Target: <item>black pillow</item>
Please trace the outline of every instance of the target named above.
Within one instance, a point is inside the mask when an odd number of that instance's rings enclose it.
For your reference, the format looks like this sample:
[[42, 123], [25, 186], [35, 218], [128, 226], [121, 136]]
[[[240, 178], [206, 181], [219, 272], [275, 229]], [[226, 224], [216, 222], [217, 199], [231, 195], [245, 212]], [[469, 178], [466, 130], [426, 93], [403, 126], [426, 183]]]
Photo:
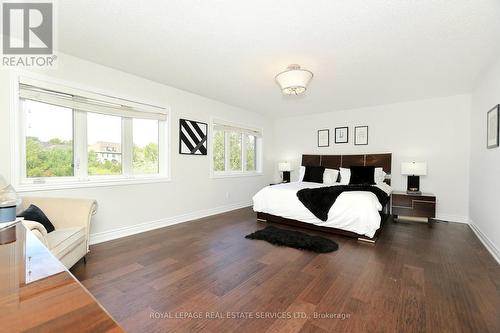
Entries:
[[375, 167], [373, 166], [352, 166], [350, 167], [351, 175], [349, 184], [356, 185], [375, 185], [374, 175], [375, 171]]
[[305, 182], [310, 182], [323, 183], [323, 176], [325, 169], [325, 167], [321, 166], [306, 166], [304, 175], [303, 180]]
[[49, 233], [55, 230], [55, 228], [53, 225], [41, 209], [36, 206], [32, 204], [27, 208], [27, 209], [20, 213], [17, 217], [22, 217], [26, 220], [34, 221], [39, 223], [43, 225], [47, 231]]

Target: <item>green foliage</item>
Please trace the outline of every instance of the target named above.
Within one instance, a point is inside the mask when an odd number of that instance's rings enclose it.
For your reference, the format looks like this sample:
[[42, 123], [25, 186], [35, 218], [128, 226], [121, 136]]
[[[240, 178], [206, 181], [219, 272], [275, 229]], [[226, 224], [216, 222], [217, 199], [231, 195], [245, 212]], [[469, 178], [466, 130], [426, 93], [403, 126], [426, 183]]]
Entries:
[[144, 157], [145, 161], [150, 162], [157, 164], [158, 160], [158, 145], [154, 143], [150, 143], [144, 147]]
[[71, 141], [63, 141], [59, 139], [52, 139], [47, 143], [42, 143], [37, 137], [26, 137], [26, 167], [27, 177], [54, 177], [73, 176], [73, 147]]
[[[41, 142], [37, 137], [26, 137], [26, 167], [27, 177], [66, 177], [74, 175], [73, 160], [73, 145], [72, 141], [65, 141], [55, 137], [47, 142]], [[88, 156], [88, 171], [89, 175], [114, 175], [123, 173], [121, 163], [115, 163], [108, 161], [102, 163], [98, 161], [94, 151], [89, 151]]]
[[215, 131], [214, 133], [213, 144], [213, 155], [214, 171], [223, 171], [225, 170], [224, 141], [224, 131]]
[[53, 145], [70, 144], [71, 144], [71, 141], [68, 141], [62, 140], [58, 138], [53, 138], [49, 140], [49, 143]]
[[241, 160], [241, 133], [231, 132], [229, 134], [229, 166], [230, 170], [235, 171], [241, 170], [242, 169]]
[[159, 151], [157, 143], [150, 143], [143, 147], [143, 148], [136, 145], [133, 146], [133, 168], [134, 174], [153, 174], [158, 173], [158, 155]]
[[249, 135], [247, 135], [246, 157], [246, 170], [249, 171], [254, 171], [256, 170], [255, 159], [256, 154], [255, 145], [255, 136]]

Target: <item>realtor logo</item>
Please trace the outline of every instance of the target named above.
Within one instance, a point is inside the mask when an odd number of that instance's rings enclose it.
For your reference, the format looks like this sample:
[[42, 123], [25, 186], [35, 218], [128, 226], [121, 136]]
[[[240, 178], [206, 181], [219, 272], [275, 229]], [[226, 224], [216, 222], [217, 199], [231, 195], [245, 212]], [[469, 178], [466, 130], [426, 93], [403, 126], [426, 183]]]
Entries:
[[51, 66], [56, 58], [53, 54], [54, 42], [54, 7], [52, 2], [4, 2], [2, 5], [2, 31], [3, 39], [2, 44], [4, 56], [1, 63], [5, 66], [34, 66], [38, 67]]

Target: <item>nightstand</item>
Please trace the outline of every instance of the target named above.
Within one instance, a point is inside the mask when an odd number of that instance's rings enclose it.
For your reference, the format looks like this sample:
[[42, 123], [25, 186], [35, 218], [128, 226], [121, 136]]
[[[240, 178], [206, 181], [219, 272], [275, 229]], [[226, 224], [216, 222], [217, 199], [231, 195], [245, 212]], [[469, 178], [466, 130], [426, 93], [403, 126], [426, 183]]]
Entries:
[[435, 218], [436, 204], [436, 197], [432, 194], [428, 193], [416, 194], [409, 194], [405, 192], [400, 192], [394, 191], [391, 196], [391, 213], [396, 216], [404, 216], [426, 218], [428, 222], [429, 220]]

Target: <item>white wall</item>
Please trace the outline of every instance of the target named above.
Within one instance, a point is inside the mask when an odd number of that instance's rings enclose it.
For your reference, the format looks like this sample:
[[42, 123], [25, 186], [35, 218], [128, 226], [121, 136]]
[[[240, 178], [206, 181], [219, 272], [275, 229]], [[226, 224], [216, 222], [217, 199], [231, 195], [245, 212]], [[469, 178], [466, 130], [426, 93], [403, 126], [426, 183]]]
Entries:
[[472, 95], [471, 134], [470, 202], [470, 210], [471, 224], [485, 244], [500, 263], [500, 148], [486, 149], [487, 112], [496, 105], [500, 103], [500, 57], [492, 66], [485, 71]]
[[[132, 185], [45, 191], [21, 194], [26, 195], [96, 198], [100, 207], [92, 226], [91, 233], [99, 235], [99, 240], [111, 236], [105, 232], [122, 228], [122, 235], [141, 228], [134, 228], [137, 224], [158, 221], [157, 225], [184, 220], [244, 205], [250, 205], [252, 196], [270, 180], [272, 171], [267, 153], [272, 142], [271, 122], [264, 116], [180, 90], [73, 57], [60, 54], [57, 70], [45, 70], [40, 73], [54, 78], [101, 90], [114, 92], [117, 96], [149, 102], [158, 105], [165, 105], [171, 107], [171, 175], [172, 181], [152, 184]], [[264, 143], [264, 175], [260, 176], [219, 179], [209, 179], [209, 156], [187, 156], [178, 154], [178, 121], [180, 117], [209, 123], [211, 117], [263, 129]], [[14, 73], [2, 70], [0, 76], [0, 174], [11, 180], [11, 156], [13, 129], [10, 122], [11, 118], [10, 93], [9, 83]]]
[[[386, 105], [281, 119], [276, 122], [274, 131], [276, 160], [292, 160], [297, 168], [300, 163], [300, 158], [302, 153], [323, 154], [347, 154], [392, 152], [393, 156], [392, 175], [392, 186], [398, 190], [406, 190], [406, 177], [400, 174], [401, 161], [428, 161], [428, 175], [421, 178], [421, 189], [425, 192], [433, 192], [437, 197], [437, 218], [460, 222], [468, 222], [469, 164], [469, 143], [470, 95], [461, 95], [451, 97]], [[357, 146], [353, 145], [354, 126], [369, 125], [369, 146]], [[349, 144], [334, 144], [334, 127], [349, 126]], [[330, 148], [317, 148], [317, 133], [318, 129], [330, 129]], [[298, 176], [298, 172], [292, 172], [292, 178]]]

